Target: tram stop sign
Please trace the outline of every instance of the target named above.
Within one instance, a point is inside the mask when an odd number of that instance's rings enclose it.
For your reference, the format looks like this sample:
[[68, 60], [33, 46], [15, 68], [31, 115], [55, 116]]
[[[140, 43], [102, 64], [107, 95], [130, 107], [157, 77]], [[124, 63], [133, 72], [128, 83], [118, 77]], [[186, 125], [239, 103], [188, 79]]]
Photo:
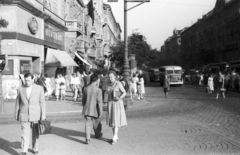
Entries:
[[6, 55], [5, 54], [1, 54], [0, 57], [0, 73], [3, 72], [6, 66]]

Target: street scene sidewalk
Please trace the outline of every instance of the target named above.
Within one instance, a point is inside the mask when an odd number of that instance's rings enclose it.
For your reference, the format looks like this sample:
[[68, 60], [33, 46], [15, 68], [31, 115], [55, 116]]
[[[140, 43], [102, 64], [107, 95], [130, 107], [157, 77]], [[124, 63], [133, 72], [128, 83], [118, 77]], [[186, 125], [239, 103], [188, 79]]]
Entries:
[[[73, 116], [71, 117], [81, 116], [82, 114], [82, 105], [81, 98], [78, 99], [77, 102], [74, 102], [73, 100], [72, 93], [69, 91], [67, 91], [66, 96], [66, 100], [64, 101], [58, 101], [58, 103], [54, 97], [49, 99], [50, 100], [46, 101], [46, 108], [47, 118], [50, 119], [58, 119], [58, 121], [60, 116], [62, 120], [67, 119], [63, 116], [68, 116], [66, 117]], [[15, 100], [7, 101], [6, 99], [5, 103], [4, 112], [2, 113], [0, 113], [0, 119], [1, 117], [0, 124], [10, 124], [15, 123], [17, 122], [13, 119], [14, 117]], [[134, 104], [134, 103], [129, 104], [128, 108], [130, 109], [135, 107], [140, 106], [145, 104], [145, 101], [141, 100], [142, 101], [135, 101], [138, 102]], [[106, 107], [106, 105], [104, 105], [104, 110]]]

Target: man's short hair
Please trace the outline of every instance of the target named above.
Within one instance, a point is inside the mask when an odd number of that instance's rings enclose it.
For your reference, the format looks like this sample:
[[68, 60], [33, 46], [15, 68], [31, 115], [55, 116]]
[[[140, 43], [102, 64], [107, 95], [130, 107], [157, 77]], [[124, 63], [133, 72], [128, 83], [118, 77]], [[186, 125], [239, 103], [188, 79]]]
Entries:
[[34, 79], [34, 75], [31, 73], [26, 73], [24, 76], [24, 78], [32, 77], [30, 78]]
[[91, 83], [96, 82], [99, 78], [100, 77], [96, 74], [92, 74], [90, 78]]

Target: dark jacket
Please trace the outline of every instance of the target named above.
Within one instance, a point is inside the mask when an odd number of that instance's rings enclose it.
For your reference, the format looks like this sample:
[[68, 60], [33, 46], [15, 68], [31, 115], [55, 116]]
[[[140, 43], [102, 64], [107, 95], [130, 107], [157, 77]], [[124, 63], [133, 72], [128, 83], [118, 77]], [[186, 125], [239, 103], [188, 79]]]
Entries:
[[82, 114], [85, 115], [94, 117], [98, 117], [98, 116], [102, 115], [103, 110], [102, 97], [102, 91], [97, 85], [91, 84], [84, 89], [83, 93], [83, 97], [82, 101], [83, 105], [83, 109]]

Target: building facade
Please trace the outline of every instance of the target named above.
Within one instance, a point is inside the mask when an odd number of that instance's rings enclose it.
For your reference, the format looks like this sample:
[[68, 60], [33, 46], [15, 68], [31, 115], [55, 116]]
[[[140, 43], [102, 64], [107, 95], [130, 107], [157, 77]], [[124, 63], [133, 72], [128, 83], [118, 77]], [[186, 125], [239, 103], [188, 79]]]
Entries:
[[29, 72], [34, 74], [47, 73], [49, 77], [54, 78], [57, 73], [62, 73], [63, 75], [70, 74], [77, 69], [81, 71], [87, 71], [91, 68], [97, 68], [97, 64], [101, 61], [107, 62], [107, 57], [110, 51], [109, 47], [119, 41], [121, 30], [112, 13], [110, 7], [106, 7], [102, 0], [90, 0], [88, 5], [84, 5], [83, 0], [11, 0], [7, 1], [0, 1], [0, 17], [8, 21], [9, 24], [7, 28], [1, 28], [0, 32], [3, 39], [1, 42], [1, 52], [8, 55], [8, 65], [6, 69], [3, 73], [3, 89], [5, 98], [16, 98], [17, 89], [20, 84], [19, 75]]
[[181, 30], [174, 29], [173, 31], [173, 35], [171, 36], [165, 41], [163, 46], [161, 46], [160, 55], [160, 62], [161, 66], [166, 65], [180, 65], [181, 51], [181, 34], [187, 29], [185, 28]]
[[224, 62], [228, 62], [240, 59], [240, 0], [217, 0], [215, 8], [205, 15], [194, 24], [185, 31], [182, 35], [181, 58], [182, 58], [181, 63], [186, 69], [194, 68], [201, 65], [206, 65], [209, 63]]
[[102, 65], [108, 66], [110, 64], [108, 58], [110, 51], [110, 47], [117, 43], [121, 39], [120, 36], [121, 30], [119, 25], [116, 21], [109, 5], [104, 4], [102, 0], [91, 0], [89, 4], [90, 6], [92, 1], [93, 8], [87, 6], [83, 6], [81, 0], [68, 0], [67, 5], [69, 13], [66, 17], [66, 26], [68, 27], [68, 31], [66, 34], [66, 49], [69, 53], [80, 66], [80, 72], [82, 72], [85, 67], [89, 68], [95, 68]]

